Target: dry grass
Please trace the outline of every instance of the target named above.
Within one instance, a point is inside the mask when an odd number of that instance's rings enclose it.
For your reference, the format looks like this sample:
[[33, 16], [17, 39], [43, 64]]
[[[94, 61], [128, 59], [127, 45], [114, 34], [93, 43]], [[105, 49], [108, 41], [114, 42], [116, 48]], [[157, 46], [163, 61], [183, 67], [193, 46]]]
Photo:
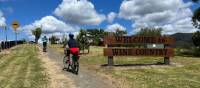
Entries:
[[11, 49], [9, 54], [6, 54], [0, 57], [0, 88], [38, 88], [47, 88], [47, 83], [48, 81], [46, 73], [45, 74], [44, 69], [41, 65], [42, 63], [38, 58], [38, 53], [37, 55], [38, 48], [35, 47], [35, 45], [19, 45], [21, 46], [17, 46]]
[[[101, 47], [91, 47], [91, 53], [87, 55], [82, 55], [81, 58], [81, 64], [83, 64], [88, 67], [88, 69], [94, 70], [101, 73], [108, 75], [114, 78], [119, 80], [122, 85], [129, 85], [130, 88], [200, 88], [200, 58], [194, 57], [190, 57], [176, 56], [171, 59], [173, 65], [168, 66], [162, 65], [147, 65], [150, 64], [154, 64], [158, 62], [163, 62], [163, 57], [114, 57], [114, 63], [119, 65], [128, 64], [136, 65], [141, 64], [138, 66], [127, 66], [129, 67], [124, 66], [118, 67], [114, 67], [114, 69], [107, 69], [103, 67], [103, 68], [100, 66], [107, 63], [107, 57], [103, 57], [103, 48]], [[57, 51], [58, 50], [62, 48], [56, 47]]]

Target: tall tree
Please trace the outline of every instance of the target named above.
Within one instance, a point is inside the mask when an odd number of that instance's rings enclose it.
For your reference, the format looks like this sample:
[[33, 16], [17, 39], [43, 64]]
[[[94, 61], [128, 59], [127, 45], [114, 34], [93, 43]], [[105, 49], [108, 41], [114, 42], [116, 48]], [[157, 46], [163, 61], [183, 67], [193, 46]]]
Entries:
[[34, 30], [32, 30], [32, 33], [35, 37], [35, 42], [38, 43], [38, 41], [42, 33], [42, 29], [41, 28], [37, 28]]
[[192, 39], [194, 44], [200, 52], [200, 31], [196, 31], [198, 32], [193, 33]]
[[[192, 19], [193, 25], [195, 28], [199, 29], [197, 32], [193, 33], [192, 40], [193, 40], [193, 44], [197, 47], [198, 51], [200, 51], [200, 7], [198, 7], [194, 12]], [[199, 3], [200, 0], [191, 0], [195, 3]]]
[[90, 46], [89, 39], [87, 35], [87, 31], [82, 29], [81, 29], [78, 36], [77, 37], [77, 41], [78, 39], [80, 49], [83, 50], [83, 53], [84, 53], [84, 50], [87, 49], [88, 49], [88, 54], [90, 50], [90, 48], [89, 50]]
[[[200, 7], [198, 7], [194, 12], [192, 19], [193, 24], [195, 28], [200, 29]], [[200, 1], [198, 0], [191, 0], [195, 3], [198, 3]]]
[[51, 44], [56, 44], [58, 40], [59, 42], [60, 39], [59, 38], [53, 35], [52, 35], [50, 39], [49, 37], [49, 42], [50, 40]]

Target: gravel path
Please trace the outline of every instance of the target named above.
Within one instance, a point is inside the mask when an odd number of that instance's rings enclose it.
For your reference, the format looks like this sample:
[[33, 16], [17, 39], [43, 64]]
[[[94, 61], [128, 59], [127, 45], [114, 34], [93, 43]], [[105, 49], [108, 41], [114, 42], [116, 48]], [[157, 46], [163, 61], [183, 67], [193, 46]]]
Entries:
[[[76, 87], [77, 88], [113, 88], [112, 86], [112, 82], [111, 82], [105, 79], [107, 78], [103, 77], [92, 71], [90, 71], [82, 66], [81, 64], [80, 66], [79, 75], [76, 75], [66, 71], [62, 71], [62, 75], [63, 74], [70, 78], [73, 82]], [[48, 57], [50, 59], [56, 63], [56, 65], [60, 67], [60, 71], [63, 67], [62, 62], [63, 55], [57, 52], [55, 52], [57, 51], [51, 48], [48, 48], [48, 52], [46, 52], [46, 54]]]

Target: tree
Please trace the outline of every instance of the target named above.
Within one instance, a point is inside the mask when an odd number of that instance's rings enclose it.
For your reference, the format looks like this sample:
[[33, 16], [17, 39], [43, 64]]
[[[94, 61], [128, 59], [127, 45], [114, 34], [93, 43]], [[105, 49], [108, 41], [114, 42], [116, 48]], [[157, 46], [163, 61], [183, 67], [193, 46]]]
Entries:
[[127, 31], [122, 31], [124, 30], [117, 29], [115, 33], [113, 34], [116, 36], [123, 36], [127, 34]]
[[52, 43], [50, 44], [56, 44], [56, 42], [60, 40], [59, 38], [53, 35], [52, 35], [50, 39], [49, 37], [49, 41]]
[[87, 35], [90, 41], [91, 39], [92, 43], [92, 44], [97, 46], [101, 44], [102, 42], [102, 40], [105, 34], [105, 31], [102, 29], [88, 29], [87, 31]]
[[88, 54], [90, 50], [90, 48], [89, 50], [90, 46], [89, 39], [87, 35], [87, 31], [82, 29], [81, 29], [78, 36], [77, 35], [77, 39], [79, 43], [80, 50], [83, 50], [83, 54], [85, 49], [88, 49]]
[[200, 0], [191, 0], [196, 3]]
[[[198, 8], [194, 11], [194, 13], [192, 19], [193, 24], [195, 28], [200, 29], [200, 7]], [[198, 0], [191, 0], [195, 3], [198, 3], [200, 1]]]
[[[200, 30], [200, 7], [198, 8], [194, 11], [194, 13], [192, 19], [193, 25], [194, 27]], [[198, 32], [193, 33], [192, 39], [193, 41], [194, 46], [195, 45], [198, 50], [199, 53], [200, 51], [200, 31], [196, 31]], [[200, 1], [198, 0], [192, 0], [194, 3], [198, 3]]]
[[135, 35], [142, 36], [162, 36], [162, 28], [143, 28]]
[[193, 33], [192, 39], [194, 44], [200, 52], [200, 31], [196, 31], [198, 32]]
[[32, 30], [32, 34], [35, 36], [35, 40], [36, 44], [37, 44], [40, 37], [42, 33], [42, 29], [41, 28], [37, 28], [34, 30]]

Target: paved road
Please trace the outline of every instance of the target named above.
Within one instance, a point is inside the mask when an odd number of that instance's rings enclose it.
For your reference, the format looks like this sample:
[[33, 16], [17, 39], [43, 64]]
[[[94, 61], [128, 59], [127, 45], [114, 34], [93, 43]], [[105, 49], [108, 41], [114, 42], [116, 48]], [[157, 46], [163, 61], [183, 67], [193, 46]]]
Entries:
[[[98, 75], [94, 72], [92, 70], [92, 72], [88, 70], [81, 65], [80, 64], [80, 68], [79, 75], [76, 75], [66, 71], [63, 71], [63, 74], [67, 75], [74, 82], [77, 88], [113, 88], [112, 85], [113, 84], [105, 79], [105, 78]], [[48, 52], [46, 52], [47, 56], [52, 60], [56, 62], [59, 67], [60, 65], [60, 68], [63, 68], [62, 61], [63, 55], [57, 52], [52, 48], [48, 48]]]

